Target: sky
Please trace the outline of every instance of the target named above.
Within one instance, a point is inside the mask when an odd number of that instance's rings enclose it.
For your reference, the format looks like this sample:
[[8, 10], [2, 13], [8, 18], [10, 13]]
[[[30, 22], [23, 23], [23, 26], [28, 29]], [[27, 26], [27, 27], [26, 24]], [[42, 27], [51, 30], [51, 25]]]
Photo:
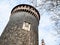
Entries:
[[[59, 41], [60, 39], [58, 37], [57, 35], [56, 37], [57, 33], [58, 32], [54, 31], [54, 22], [50, 21], [52, 20], [50, 19], [53, 13], [47, 12], [46, 10], [42, 9], [41, 10], [37, 8], [37, 10], [39, 10], [41, 18], [40, 18], [38, 30], [39, 36], [39, 45], [41, 45], [41, 40], [44, 39], [45, 43], [45, 45], [58, 45], [60, 42]], [[10, 1], [6, 0], [0, 0], [0, 36], [4, 30], [4, 29], [6, 26], [10, 18], [10, 15], [11, 11], [13, 8], [14, 7], [19, 4], [29, 4], [33, 6], [36, 4], [33, 4], [26, 0], [16, 0], [18, 1], [14, 0], [8, 0]], [[38, 0], [37, 3], [38, 1], [38, 3], [42, 1]], [[55, 36], [55, 34], [56, 34], [56, 35]]]

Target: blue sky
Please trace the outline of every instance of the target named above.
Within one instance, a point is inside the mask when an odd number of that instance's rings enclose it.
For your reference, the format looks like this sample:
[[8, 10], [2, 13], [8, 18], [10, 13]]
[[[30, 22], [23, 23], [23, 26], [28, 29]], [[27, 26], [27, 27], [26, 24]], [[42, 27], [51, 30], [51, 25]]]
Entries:
[[[60, 38], [59, 40], [57, 36], [56, 37], [57, 33], [58, 32], [54, 31], [53, 27], [54, 29], [54, 22], [52, 22], [50, 18], [51, 18], [52, 14], [52, 13], [45, 11], [47, 10], [42, 9], [40, 10], [41, 18], [39, 22], [39, 29], [38, 27], [39, 31], [38, 30], [39, 34], [39, 45], [41, 45], [41, 39], [44, 39], [46, 45], [58, 45], [60, 42], [59, 43]], [[19, 4], [29, 4], [34, 6], [35, 5], [29, 2], [30, 1], [24, 0], [23, 1], [21, 0], [20, 1], [18, 0], [19, 1], [13, 0], [15, 1], [11, 0], [7, 1], [9, 0], [1, 0], [0, 3], [0, 36], [6, 26], [8, 22], [10, 17], [10, 13], [13, 7], [14, 7]], [[39, 0], [38, 0], [38, 4], [39, 2]], [[38, 7], [37, 9], [39, 10]], [[55, 34], [56, 34], [56, 35], [55, 36]]]

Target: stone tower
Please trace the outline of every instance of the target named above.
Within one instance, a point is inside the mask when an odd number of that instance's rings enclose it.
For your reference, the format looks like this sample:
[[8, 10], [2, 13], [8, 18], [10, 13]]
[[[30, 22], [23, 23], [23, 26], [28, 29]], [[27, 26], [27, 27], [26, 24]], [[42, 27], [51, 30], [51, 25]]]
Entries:
[[33, 6], [25, 4], [20, 4], [22, 5], [18, 5], [12, 9], [10, 19], [7, 25], [0, 38], [0, 45], [38, 45], [38, 28], [40, 16], [39, 11], [38, 13], [37, 8], [36, 10]]
[[43, 38], [41, 43], [43, 44], [40, 45], [45, 45], [44, 39]]

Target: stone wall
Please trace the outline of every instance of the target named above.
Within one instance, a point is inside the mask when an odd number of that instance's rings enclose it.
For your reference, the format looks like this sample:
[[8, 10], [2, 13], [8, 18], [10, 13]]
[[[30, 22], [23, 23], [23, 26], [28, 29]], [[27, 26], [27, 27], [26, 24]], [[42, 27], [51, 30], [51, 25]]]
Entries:
[[[17, 12], [11, 15], [10, 19], [7, 25], [0, 38], [0, 45], [38, 45], [38, 22], [36, 18], [36, 17], [31, 14], [27, 12], [23, 12], [25, 11], [21, 12]], [[26, 21], [28, 23], [30, 23], [31, 27], [30, 26], [30, 31], [29, 31], [22, 29], [23, 23], [24, 22]]]

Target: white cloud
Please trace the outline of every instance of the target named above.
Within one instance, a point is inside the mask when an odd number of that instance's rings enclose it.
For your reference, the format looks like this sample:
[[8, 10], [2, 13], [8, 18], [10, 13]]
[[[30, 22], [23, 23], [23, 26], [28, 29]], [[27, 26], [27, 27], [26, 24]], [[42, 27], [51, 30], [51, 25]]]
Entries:
[[51, 24], [50, 19], [50, 15], [46, 14], [48, 13], [46, 11], [42, 16], [41, 14], [40, 26], [43, 27], [47, 26]]
[[42, 16], [41, 14], [41, 17], [39, 27], [39, 41], [40, 39], [39, 44], [41, 44], [41, 39], [43, 38], [45, 40], [45, 44], [48, 45], [56, 45], [56, 41], [55, 41], [57, 38], [57, 36], [52, 35], [57, 33], [53, 30], [54, 27], [52, 26], [54, 26], [52, 21], [51, 20], [50, 16], [51, 18], [51, 14], [47, 13], [49, 12], [44, 12]]
[[3, 30], [7, 23], [9, 19], [10, 13], [10, 5], [6, 3], [8, 2], [4, 2], [4, 1], [0, 3], [0, 36], [1, 34], [3, 31]]

